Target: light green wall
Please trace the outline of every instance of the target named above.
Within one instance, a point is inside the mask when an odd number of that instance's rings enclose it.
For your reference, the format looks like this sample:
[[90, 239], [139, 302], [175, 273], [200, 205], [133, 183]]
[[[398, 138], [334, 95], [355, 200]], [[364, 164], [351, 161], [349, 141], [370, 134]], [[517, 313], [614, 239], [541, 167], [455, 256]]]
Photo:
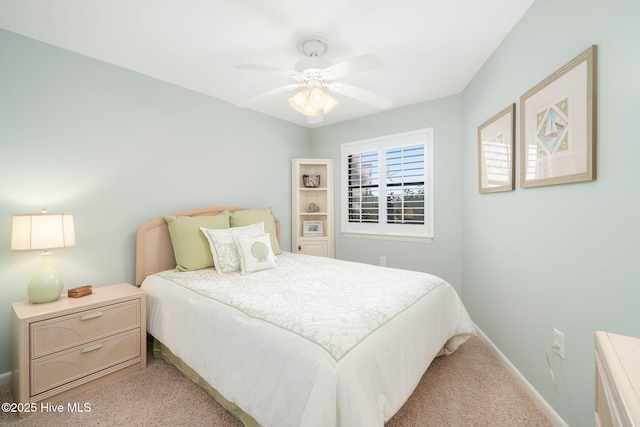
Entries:
[[134, 281], [135, 233], [139, 225], [164, 214], [199, 207], [225, 204], [261, 208], [271, 206], [283, 222], [282, 233], [283, 248], [290, 250], [290, 157], [308, 157], [310, 140], [308, 129], [236, 107], [228, 103], [0, 30], [0, 246], [0, 374], [10, 371], [10, 303], [26, 299], [26, 287], [40, 261], [38, 252], [10, 252], [11, 222], [13, 213], [36, 212], [45, 207], [51, 212], [70, 211], [74, 213], [77, 242], [75, 248], [53, 251], [53, 262], [68, 288], [84, 284], [102, 285]]
[[[370, 116], [319, 128], [313, 130], [313, 157], [335, 159], [336, 196], [335, 200], [336, 236], [336, 257], [349, 260], [379, 265], [380, 256], [387, 257], [387, 266], [427, 272], [440, 276], [449, 282], [459, 291], [461, 283], [461, 162], [461, 98], [459, 94], [434, 101], [396, 109]], [[431, 244], [343, 237], [340, 232], [341, 214], [340, 155], [341, 144], [348, 142], [424, 128], [434, 128], [435, 190], [435, 237]]]
[[[476, 323], [559, 414], [563, 415], [555, 397], [544, 351], [552, 345], [552, 329], [557, 328], [565, 334], [566, 359], [551, 357], [569, 424], [575, 426], [593, 426], [594, 331], [603, 330], [640, 337], [640, 248], [640, 190], [639, 144], [636, 122], [640, 116], [640, 25], [640, 2], [633, 0], [537, 0], [464, 91], [462, 95], [462, 170], [463, 300]], [[594, 43], [598, 46], [598, 176], [596, 181], [517, 190], [513, 192], [480, 195], [477, 190], [477, 126], [514, 101], [517, 105], [517, 129], [519, 133], [520, 96]]]

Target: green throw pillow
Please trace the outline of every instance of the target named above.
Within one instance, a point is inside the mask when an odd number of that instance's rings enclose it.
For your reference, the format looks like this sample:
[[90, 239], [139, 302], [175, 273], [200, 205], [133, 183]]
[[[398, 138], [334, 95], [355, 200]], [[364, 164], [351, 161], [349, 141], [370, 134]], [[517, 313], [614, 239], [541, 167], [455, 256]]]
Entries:
[[273, 213], [271, 207], [261, 210], [242, 210], [231, 212], [231, 216], [230, 221], [231, 227], [245, 226], [260, 222], [264, 222], [264, 226], [265, 232], [269, 234], [273, 253], [277, 255], [282, 253], [277, 237]]
[[214, 265], [212, 254], [209, 247], [209, 243], [201, 231], [200, 227], [211, 229], [223, 229], [230, 228], [230, 212], [226, 210], [219, 214], [214, 216], [165, 216], [172, 242], [178, 271], [190, 271], [213, 267]]

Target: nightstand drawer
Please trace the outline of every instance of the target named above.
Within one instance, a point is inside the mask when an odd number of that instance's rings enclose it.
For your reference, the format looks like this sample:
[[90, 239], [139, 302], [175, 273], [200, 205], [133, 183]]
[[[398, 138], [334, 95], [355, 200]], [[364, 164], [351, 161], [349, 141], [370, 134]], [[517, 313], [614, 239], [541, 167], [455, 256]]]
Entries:
[[105, 306], [94, 309], [31, 324], [31, 360], [50, 353], [75, 346], [107, 336], [135, 328], [140, 327], [140, 304], [139, 300]]
[[62, 352], [40, 358], [31, 362], [31, 397], [45, 391], [107, 368], [139, 357], [141, 349], [140, 344], [140, 330], [136, 329], [131, 331], [88, 343]]

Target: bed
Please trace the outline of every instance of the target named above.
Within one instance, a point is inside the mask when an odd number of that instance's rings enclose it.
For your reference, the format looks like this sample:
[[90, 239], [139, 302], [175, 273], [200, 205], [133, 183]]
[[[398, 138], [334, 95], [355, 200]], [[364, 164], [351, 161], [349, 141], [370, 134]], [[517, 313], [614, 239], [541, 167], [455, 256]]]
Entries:
[[[279, 246], [280, 223], [269, 211], [225, 206], [192, 210], [157, 219], [141, 226], [137, 234], [136, 284], [147, 293], [148, 333], [155, 338], [154, 352], [177, 366], [183, 373], [206, 389], [226, 408], [248, 426], [338, 426], [342, 427], [381, 426], [399, 410], [414, 390], [432, 360], [440, 354], [450, 354], [475, 333], [475, 327], [453, 287], [442, 279], [428, 274], [286, 252], [281, 252]], [[260, 237], [235, 237], [234, 242], [242, 263], [242, 243], [257, 241], [271, 243], [270, 266], [255, 272], [237, 271], [222, 274], [213, 267], [182, 270], [173, 229], [175, 221], [224, 221], [225, 216], [230, 216], [230, 226], [238, 231], [258, 226], [245, 224], [258, 221], [265, 230]], [[216, 257], [216, 248], [209, 239], [213, 262], [225, 263]], [[268, 256], [255, 252], [259, 258], [266, 262]], [[218, 235], [228, 235], [223, 229]]]

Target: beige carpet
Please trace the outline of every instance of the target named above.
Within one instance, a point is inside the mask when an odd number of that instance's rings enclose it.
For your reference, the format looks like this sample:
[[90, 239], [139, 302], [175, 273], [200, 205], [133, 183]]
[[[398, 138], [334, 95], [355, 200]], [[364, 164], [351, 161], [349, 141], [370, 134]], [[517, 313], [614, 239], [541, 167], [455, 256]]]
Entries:
[[[522, 426], [541, 427], [552, 425], [537, 408], [508, 372], [478, 338], [472, 338], [452, 355], [436, 359], [422, 379], [416, 390], [404, 406], [385, 426], [389, 427], [472, 426], [511, 427]], [[208, 394], [185, 378], [173, 367], [150, 357], [146, 369], [77, 396], [62, 404], [66, 408], [68, 402], [90, 405], [90, 412], [78, 413], [37, 413], [19, 421], [16, 414], [0, 413], [0, 425], [19, 426], [202, 426], [229, 427], [243, 425], [213, 400]], [[0, 386], [0, 402], [14, 402], [9, 385]]]

